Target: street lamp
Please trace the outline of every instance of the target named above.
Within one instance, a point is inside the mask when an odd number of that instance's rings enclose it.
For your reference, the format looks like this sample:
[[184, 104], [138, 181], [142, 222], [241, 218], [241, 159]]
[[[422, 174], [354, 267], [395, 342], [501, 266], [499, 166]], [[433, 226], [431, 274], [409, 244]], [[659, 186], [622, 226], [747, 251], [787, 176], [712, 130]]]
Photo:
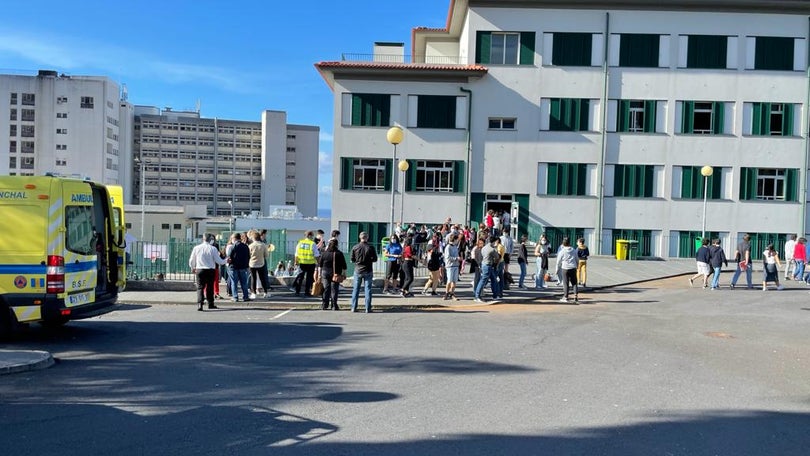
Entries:
[[[402, 142], [404, 134], [403, 130], [399, 126], [394, 126], [387, 131], [386, 138], [389, 143], [393, 145], [393, 164], [397, 163], [396, 153], [397, 155], [397, 145]], [[393, 233], [394, 229], [395, 193], [397, 185], [397, 173], [393, 172], [393, 180], [391, 188], [390, 224], [389, 233]]]
[[707, 198], [708, 194], [708, 179], [713, 173], [713, 168], [708, 165], [701, 167], [701, 174], [704, 178], [704, 193], [703, 216], [702, 234], [701, 241], [705, 239], [706, 229]]
[[138, 157], [134, 157], [134, 163], [139, 166], [141, 194], [140, 198], [141, 212], [141, 234], [140, 238], [143, 242], [144, 238], [145, 214], [145, 165], [149, 163], [149, 160], [144, 160]]
[[404, 198], [406, 177], [406, 173], [409, 169], [409, 165], [408, 161], [403, 159], [399, 161], [398, 165], [398, 169], [403, 172], [402, 181], [402, 185], [403, 187], [401, 193], [401, 204], [400, 223], [403, 224], [404, 220]]
[[230, 207], [231, 213], [229, 221], [229, 228], [231, 232], [231, 234], [234, 230], [234, 225], [233, 227], [234, 221], [234, 212], [233, 201], [228, 199], [227, 203], [228, 203]]

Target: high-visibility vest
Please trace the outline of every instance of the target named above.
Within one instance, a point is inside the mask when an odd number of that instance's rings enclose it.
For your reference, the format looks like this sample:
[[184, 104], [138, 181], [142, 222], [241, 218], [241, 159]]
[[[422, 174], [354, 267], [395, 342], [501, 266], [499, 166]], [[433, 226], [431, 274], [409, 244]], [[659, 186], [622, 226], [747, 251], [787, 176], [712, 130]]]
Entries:
[[296, 255], [299, 264], [315, 264], [316, 262], [313, 250], [314, 241], [306, 238], [298, 242], [296, 249]]

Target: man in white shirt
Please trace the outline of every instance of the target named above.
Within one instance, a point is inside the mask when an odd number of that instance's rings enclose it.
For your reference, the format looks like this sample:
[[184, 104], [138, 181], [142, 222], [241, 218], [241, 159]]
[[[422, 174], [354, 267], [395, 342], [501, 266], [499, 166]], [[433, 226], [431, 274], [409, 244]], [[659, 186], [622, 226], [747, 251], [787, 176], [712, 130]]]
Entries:
[[196, 277], [198, 311], [203, 311], [203, 303], [207, 300], [209, 310], [218, 308], [214, 304], [214, 290], [215, 268], [226, 263], [225, 259], [221, 258], [219, 251], [214, 247], [215, 237], [212, 233], [205, 233], [200, 244], [194, 247], [190, 255], [189, 262], [189, 266]]
[[796, 263], [794, 259], [794, 252], [796, 244], [796, 234], [791, 234], [785, 244], [784, 248], [785, 270], [785, 280], [789, 280], [792, 276], [791, 270], [795, 271], [796, 267]]

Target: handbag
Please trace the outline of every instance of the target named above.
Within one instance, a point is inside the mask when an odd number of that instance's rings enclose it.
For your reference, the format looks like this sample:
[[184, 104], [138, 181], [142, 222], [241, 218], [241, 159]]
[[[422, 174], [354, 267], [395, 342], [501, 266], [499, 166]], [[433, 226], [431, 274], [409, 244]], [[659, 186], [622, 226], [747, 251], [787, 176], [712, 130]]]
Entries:
[[335, 283], [341, 283], [346, 280], [346, 276], [342, 274], [337, 273], [335, 267], [335, 256], [333, 253], [333, 273], [332, 282]]
[[314, 282], [311, 291], [311, 295], [314, 296], [322, 296], [324, 289], [322, 282], [319, 280]]

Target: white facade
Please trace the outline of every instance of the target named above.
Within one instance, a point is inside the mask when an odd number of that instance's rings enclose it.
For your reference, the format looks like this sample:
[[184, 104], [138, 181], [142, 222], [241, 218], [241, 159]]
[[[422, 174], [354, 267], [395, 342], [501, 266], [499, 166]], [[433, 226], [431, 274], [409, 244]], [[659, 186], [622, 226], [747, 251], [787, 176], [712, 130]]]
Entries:
[[212, 216], [238, 216], [256, 211], [265, 212], [270, 205], [296, 205], [305, 216], [317, 216], [317, 177], [319, 128], [310, 126], [287, 125], [285, 112], [265, 111], [262, 115], [262, 122], [203, 118], [196, 112], [161, 110], [155, 107], [137, 106], [134, 110], [134, 125], [131, 191], [133, 200], [148, 205], [182, 206], [192, 204], [204, 204]]
[[42, 70], [37, 76], [0, 75], [0, 173], [15, 175], [40, 175], [47, 172], [86, 176], [103, 183], [119, 183], [120, 156], [128, 151], [121, 151], [119, 116], [119, 86], [105, 77], [59, 75], [55, 72]]
[[[353, 188], [342, 173], [349, 160], [363, 158], [391, 159], [392, 148], [384, 134], [391, 125], [403, 126], [405, 138], [397, 147], [398, 159], [462, 161], [466, 167], [462, 191], [453, 192], [396, 187], [404, 192], [404, 221], [436, 224], [450, 216], [455, 221], [481, 221], [483, 208], [505, 209], [514, 201], [520, 204], [519, 230], [534, 236], [543, 230], [585, 237], [592, 249], [609, 255], [617, 237], [643, 237], [645, 254], [662, 257], [687, 255], [686, 241], [706, 225], [706, 233], [717, 233], [730, 253], [743, 233], [758, 233], [760, 240], [784, 240], [786, 233], [804, 233], [807, 225], [807, 53], [809, 4], [796, 1], [778, 1], [769, 9], [756, 2], [705, 1], [696, 12], [694, 2], [624, 1], [618, 10], [611, 1], [583, 1], [574, 9], [565, 9], [566, 2], [541, 0], [516, 2], [461, 0], [452, 1], [447, 30], [415, 29], [411, 63], [394, 65], [367, 62], [321, 62], [317, 66], [335, 93], [335, 171], [332, 216], [342, 231], [359, 222], [387, 223], [390, 216], [390, 191]], [[376, 126], [359, 126], [349, 110], [359, 94], [391, 94], [389, 122]], [[450, 119], [440, 128], [421, 128], [418, 101], [425, 94], [458, 97], [455, 125]], [[707, 36], [724, 54], [705, 57], [723, 60], [705, 66], [689, 43]], [[783, 47], [789, 61], [777, 70], [767, 69], [762, 50], [771, 41]], [[711, 189], [704, 218], [703, 177], [688, 174], [705, 165], [713, 166], [720, 183]], [[481, 51], [493, 34], [504, 41], [520, 39], [520, 46], [496, 55], [493, 43], [485, 60], [503, 57], [501, 62], [482, 61]], [[567, 41], [590, 34], [579, 63], [560, 62]], [[581, 100], [575, 128], [558, 126], [565, 100]], [[559, 191], [551, 179], [575, 164], [579, 187]], [[649, 62], [640, 67], [630, 58], [640, 48], [629, 45], [641, 35], [647, 35]], [[700, 196], [683, 187], [686, 181], [699, 188]], [[627, 121], [644, 117], [650, 125], [631, 124]], [[399, 220], [401, 194], [397, 193], [395, 211]], [[466, 115], [470, 117], [468, 156]]]

